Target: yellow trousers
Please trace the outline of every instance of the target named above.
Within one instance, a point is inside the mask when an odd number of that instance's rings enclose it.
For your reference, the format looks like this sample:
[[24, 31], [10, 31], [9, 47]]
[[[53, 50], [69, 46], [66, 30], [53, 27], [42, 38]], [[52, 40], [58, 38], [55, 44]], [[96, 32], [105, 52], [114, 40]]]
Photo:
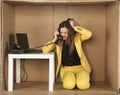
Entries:
[[90, 86], [90, 74], [84, 70], [84, 68], [80, 65], [76, 65], [78, 66], [65, 66], [61, 68], [60, 72], [60, 76], [63, 83], [63, 87], [67, 89], [71, 89], [75, 88], [75, 86], [78, 86], [76, 87], [80, 89], [83, 90], [88, 89]]

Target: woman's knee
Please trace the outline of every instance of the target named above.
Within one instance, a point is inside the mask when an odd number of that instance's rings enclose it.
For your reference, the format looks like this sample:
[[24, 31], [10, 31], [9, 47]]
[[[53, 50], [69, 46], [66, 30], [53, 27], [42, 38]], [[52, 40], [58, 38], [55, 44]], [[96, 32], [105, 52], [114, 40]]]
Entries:
[[66, 72], [66, 76], [65, 74], [62, 81], [63, 81], [63, 87], [67, 89], [73, 89], [75, 86], [75, 77], [73, 73], [68, 72], [67, 74]]
[[67, 80], [69, 81], [64, 81], [63, 83], [63, 87], [66, 89], [74, 89], [75, 85], [75, 81], [71, 81]]
[[90, 86], [90, 77], [89, 73], [85, 72], [87, 71], [83, 71], [76, 74], [76, 84], [79, 89], [84, 90], [89, 88]]
[[88, 89], [90, 87], [90, 83], [88, 82], [82, 81], [80, 81], [76, 83], [77, 87], [82, 90]]

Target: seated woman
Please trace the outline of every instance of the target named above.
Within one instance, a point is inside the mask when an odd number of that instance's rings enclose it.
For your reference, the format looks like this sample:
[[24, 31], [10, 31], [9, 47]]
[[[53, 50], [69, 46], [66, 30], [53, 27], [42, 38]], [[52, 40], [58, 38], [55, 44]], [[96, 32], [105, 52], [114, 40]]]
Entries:
[[[47, 43], [48, 45], [42, 47], [42, 50], [44, 53], [52, 51], [54, 49], [56, 49], [56, 52], [58, 60], [58, 64], [56, 74], [56, 78], [60, 70], [60, 76], [63, 83], [63, 87], [67, 89], [73, 89], [76, 85], [79, 89], [83, 90], [88, 89], [90, 86], [90, 77], [91, 67], [83, 51], [82, 46], [82, 42], [90, 38], [91, 38], [92, 34], [90, 31], [82, 27], [76, 26], [75, 25], [75, 20], [73, 19], [68, 19], [65, 21], [61, 22], [59, 26], [58, 31], [55, 32], [54, 35], [53, 39]], [[62, 39], [58, 39], [61, 38], [62, 35]], [[49, 44], [50, 43], [52, 44]]]

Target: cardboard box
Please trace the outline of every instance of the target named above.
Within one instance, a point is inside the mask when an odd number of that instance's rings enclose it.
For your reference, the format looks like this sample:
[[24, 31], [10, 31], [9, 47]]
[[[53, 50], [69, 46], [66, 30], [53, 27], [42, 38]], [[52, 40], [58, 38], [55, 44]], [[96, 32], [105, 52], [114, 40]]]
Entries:
[[[0, 66], [5, 68], [2, 70], [4, 78], [2, 78], [2, 82], [7, 83], [7, 58], [8, 50], [10, 50], [11, 43], [15, 41], [16, 41], [15, 33], [27, 33], [28, 35], [30, 47], [33, 47], [41, 45], [52, 39], [54, 31], [56, 30], [60, 22], [67, 19], [69, 17], [73, 18], [76, 20], [77, 24], [88, 29], [92, 31], [93, 35], [92, 39], [88, 40], [90, 41], [85, 42], [83, 46], [86, 54], [93, 68], [93, 73], [92, 71], [91, 78], [92, 82], [96, 81], [99, 82], [103, 81], [108, 83], [115, 92], [118, 93], [120, 84], [119, 81], [120, 77], [119, 79], [120, 72], [119, 67], [119, 56], [120, 52], [119, 45], [120, 47], [119, 35], [120, 29], [119, 31], [120, 8], [119, 10], [120, 5], [118, 0], [51, 0], [3, 0], [2, 3], [2, 14], [1, 19], [2, 17], [2, 22], [1, 24], [2, 26], [0, 44], [1, 50], [0, 55], [2, 59]], [[28, 77], [28, 81], [48, 81], [48, 67], [47, 60], [28, 60], [25, 62], [30, 64], [26, 64], [26, 69], [28, 73], [29, 79]], [[44, 71], [45, 69], [44, 74], [43, 73], [43, 69]]]

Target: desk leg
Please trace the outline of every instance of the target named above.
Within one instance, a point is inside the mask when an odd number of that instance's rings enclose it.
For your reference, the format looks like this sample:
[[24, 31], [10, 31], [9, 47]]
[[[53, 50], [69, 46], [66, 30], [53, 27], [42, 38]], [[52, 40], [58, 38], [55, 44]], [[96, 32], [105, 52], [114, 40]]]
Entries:
[[16, 83], [20, 83], [20, 59], [16, 59]]
[[51, 58], [49, 60], [49, 91], [53, 91], [53, 90], [54, 86], [53, 88], [54, 84], [54, 57], [52, 55]]
[[8, 91], [13, 91], [13, 58], [10, 57], [12, 56], [8, 56]]

